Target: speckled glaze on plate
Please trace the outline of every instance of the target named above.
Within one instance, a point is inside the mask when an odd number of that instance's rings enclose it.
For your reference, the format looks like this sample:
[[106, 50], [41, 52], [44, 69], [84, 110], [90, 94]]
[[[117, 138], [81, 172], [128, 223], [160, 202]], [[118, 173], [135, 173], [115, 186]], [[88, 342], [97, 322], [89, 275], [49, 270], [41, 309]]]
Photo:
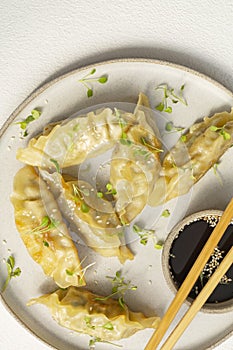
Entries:
[[[161, 96], [154, 88], [160, 84], [165, 83], [176, 89], [185, 83], [185, 97], [188, 103], [187, 107], [181, 104], [175, 105], [171, 115], [161, 113], [157, 121], [165, 146], [169, 148], [177, 141], [179, 134], [168, 135], [163, 131], [166, 121], [171, 120], [177, 125], [187, 127], [193, 124], [196, 120], [223, 110], [229, 110], [233, 103], [233, 96], [228, 90], [210, 79], [186, 68], [165, 62], [141, 59], [124, 59], [100, 63], [72, 71], [48, 83], [28, 97], [9, 118], [1, 129], [0, 150], [1, 172], [1, 209], [2, 225], [0, 235], [0, 286], [2, 286], [6, 276], [6, 268], [3, 259], [11, 254], [15, 255], [16, 265], [22, 267], [21, 277], [13, 279], [1, 299], [10, 312], [30, 331], [54, 349], [80, 350], [88, 349], [89, 336], [78, 335], [58, 325], [51, 317], [47, 309], [41, 306], [26, 307], [28, 299], [55, 290], [55, 284], [43, 275], [41, 269], [29, 256], [15, 228], [13, 210], [9, 198], [12, 191], [13, 176], [22, 165], [15, 158], [17, 148], [25, 146], [28, 139], [21, 139], [19, 127], [13, 122], [26, 118], [35, 107], [41, 108], [43, 112], [41, 118], [29, 126], [30, 137], [40, 132], [45, 125], [52, 121], [64, 119], [83, 109], [100, 104], [107, 104], [111, 102], [125, 102], [136, 103], [138, 93], [141, 91], [147, 94], [153, 107], [161, 101]], [[133, 311], [143, 311], [149, 316], [156, 313], [162, 316], [173, 297], [173, 293], [169, 289], [163, 275], [161, 260], [161, 251], [155, 250], [151, 242], [146, 246], [141, 245], [136, 238], [129, 243], [135, 255], [135, 260], [122, 266], [113, 258], [109, 259], [101, 257], [83, 247], [79, 250], [81, 259], [88, 254], [87, 263], [96, 261], [96, 265], [86, 275], [89, 289], [97, 293], [109, 294], [111, 287], [105, 275], [113, 275], [121, 267], [124, 276], [138, 286], [137, 292], [127, 294], [126, 300]], [[233, 149], [229, 149], [222, 158], [218, 169], [223, 185], [221, 185], [211, 169], [187, 195], [168, 202], [165, 207], [172, 213], [169, 218], [160, 217], [162, 207], [154, 208], [147, 207], [136, 221], [149, 228], [154, 228], [159, 239], [165, 239], [172, 228], [187, 214], [210, 208], [223, 210], [233, 194], [229, 191], [233, 186], [232, 171], [233, 165], [231, 160]], [[233, 331], [233, 314], [207, 314], [199, 313], [175, 347], [178, 350], [197, 350], [210, 349], [230, 335]], [[142, 350], [153, 331], [147, 329], [119, 342], [127, 350]], [[108, 82], [104, 84], [93, 83], [93, 97], [87, 99], [86, 88], [78, 81], [84, 76], [96, 67], [96, 76], [108, 75]], [[111, 345], [98, 343], [96, 349], [112, 349]], [[188, 307], [183, 305], [179, 317]]]

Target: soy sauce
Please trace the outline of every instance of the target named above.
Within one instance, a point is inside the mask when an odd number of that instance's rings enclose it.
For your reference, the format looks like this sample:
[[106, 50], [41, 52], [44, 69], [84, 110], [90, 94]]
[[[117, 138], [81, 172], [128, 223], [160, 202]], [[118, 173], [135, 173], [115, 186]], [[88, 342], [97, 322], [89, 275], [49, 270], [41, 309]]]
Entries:
[[[209, 237], [214, 228], [219, 220], [219, 216], [208, 216], [189, 223], [190, 224], [185, 225], [174, 240], [170, 250], [169, 261], [170, 272], [175, 284], [176, 284], [177, 288], [181, 285]], [[224, 234], [218, 245], [206, 265], [203, 271], [196, 282], [189, 295], [189, 298], [195, 299], [209, 279], [211, 274], [215, 271], [217, 264], [221, 262], [233, 244], [233, 224], [230, 224]], [[224, 277], [215, 289], [207, 301], [207, 303], [217, 303], [226, 301], [233, 298], [233, 266], [227, 271]]]

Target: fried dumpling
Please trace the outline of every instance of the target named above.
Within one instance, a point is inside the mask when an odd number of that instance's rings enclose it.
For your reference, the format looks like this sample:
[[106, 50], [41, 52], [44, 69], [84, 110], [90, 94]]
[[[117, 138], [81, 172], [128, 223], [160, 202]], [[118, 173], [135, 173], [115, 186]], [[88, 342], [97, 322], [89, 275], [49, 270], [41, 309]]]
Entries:
[[100, 296], [79, 288], [71, 287], [66, 290], [59, 290], [51, 294], [48, 294], [31, 300], [28, 305], [38, 304], [43, 304], [49, 308], [53, 317], [60, 325], [72, 330], [82, 333], [101, 338], [101, 340], [110, 341], [118, 340], [129, 337], [138, 331], [147, 328], [157, 328], [160, 319], [156, 316], [152, 317], [147, 317], [143, 314], [138, 312], [132, 312], [125, 304], [125, 308], [119, 305], [118, 301], [111, 299], [103, 300], [96, 300], [96, 298], [100, 298]]
[[63, 220], [56, 202], [52, 194], [48, 191], [46, 183], [40, 178], [33, 167], [29, 166], [25, 166], [18, 171], [14, 178], [13, 193], [11, 197], [11, 201], [14, 207], [16, 226], [27, 249], [32, 258], [41, 266], [46, 275], [52, 277], [58, 286], [65, 288], [72, 285], [76, 286], [85, 285], [85, 281], [77, 251], [77, 250], [70, 236], [67, 228]]
[[122, 132], [126, 132], [130, 126], [135, 123], [135, 115], [131, 113], [122, 112], [124, 117], [125, 123], [123, 127], [120, 123], [117, 115], [114, 110], [108, 108], [98, 111], [89, 113], [85, 116], [79, 116], [57, 124], [51, 124], [44, 130], [44, 134], [36, 138], [32, 138], [29, 142], [28, 146], [24, 149], [20, 148], [17, 152], [17, 159], [24, 163], [46, 169], [51, 168], [52, 164], [51, 159], [59, 164], [60, 168], [64, 168], [82, 163], [85, 159], [97, 156], [112, 148], [117, 140], [121, 138]]
[[[110, 182], [116, 190], [115, 198], [116, 202], [115, 209], [121, 221], [125, 224], [129, 224], [143, 209], [147, 203], [149, 195], [152, 190], [161, 170], [161, 166], [159, 157], [159, 153], [162, 151], [160, 142], [158, 138], [158, 131], [155, 132], [147, 122], [145, 109], [149, 114], [149, 103], [146, 95], [140, 94], [138, 104], [134, 113], [139, 124], [134, 125], [125, 133], [123, 138], [118, 142], [113, 152], [110, 170]], [[142, 104], [147, 108], [143, 108]]]
[[176, 144], [165, 157], [163, 163], [163, 169], [160, 177], [156, 183], [149, 199], [149, 205], [156, 206], [173, 198], [187, 193], [190, 189], [219, 159], [224, 153], [233, 143], [233, 108], [230, 113], [224, 112], [218, 113], [211, 117], [205, 117], [203, 121], [199, 123], [195, 123], [189, 130]]
[[124, 239], [124, 229], [121, 225], [112, 205], [109, 201], [98, 198], [97, 193], [91, 185], [85, 181], [77, 180], [65, 182], [61, 174], [57, 173], [50, 174], [42, 169], [40, 173], [51, 189], [64, 216], [71, 225], [72, 229], [77, 232], [78, 236], [82, 239], [85, 244], [103, 256], [108, 257], [112, 257], [117, 256], [121, 263], [123, 263], [128, 259], [133, 260], [133, 255], [129, 249], [125, 244]]

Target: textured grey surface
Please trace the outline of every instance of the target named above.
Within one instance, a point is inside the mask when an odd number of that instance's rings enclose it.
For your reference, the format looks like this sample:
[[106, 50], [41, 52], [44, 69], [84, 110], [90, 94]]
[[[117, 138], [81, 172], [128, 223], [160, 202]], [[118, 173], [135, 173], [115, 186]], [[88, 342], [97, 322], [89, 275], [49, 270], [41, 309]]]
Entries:
[[[0, 5], [0, 124], [2, 124], [15, 108], [34, 90], [48, 80], [77, 67], [102, 60], [121, 57], [144, 57], [161, 59], [185, 65], [206, 74], [215, 79], [232, 90], [233, 76], [232, 53], [233, 45], [233, 2], [229, 0], [196, 0], [189, 2], [182, 0], [171, 1], [167, 0], [142, 1], [134, 0], [123, 1], [101, 0], [96, 1], [84, 0], [75, 1], [71, 0], [55, 1], [43, 0], [38, 1], [24, 0], [1, 0]], [[49, 348], [42, 344], [19, 325], [0, 305], [1, 350], [27, 350], [31, 349], [44, 350]], [[233, 341], [231, 338], [217, 349], [228, 350], [233, 349]]]

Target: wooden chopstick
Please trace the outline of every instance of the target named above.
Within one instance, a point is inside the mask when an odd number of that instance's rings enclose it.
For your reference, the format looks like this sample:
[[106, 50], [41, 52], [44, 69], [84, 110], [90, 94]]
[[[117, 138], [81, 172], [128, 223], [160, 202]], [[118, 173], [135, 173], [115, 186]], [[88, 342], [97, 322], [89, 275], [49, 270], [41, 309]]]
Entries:
[[144, 350], [155, 350], [159, 344], [170, 325], [180, 308], [183, 303], [189, 294], [194, 284], [200, 275], [205, 265], [209, 259], [214, 249], [223, 235], [229, 224], [233, 216], [233, 198], [232, 198], [215, 228], [211, 234], [205, 245], [202, 250], [188, 274], [176, 294], [173, 300], [168, 308], [157, 329], [153, 334], [146, 346]]
[[204, 288], [203, 288], [186, 313], [170, 335], [163, 345], [160, 350], [171, 350], [179, 339], [185, 330], [191, 322], [197, 313], [201, 308], [208, 298], [212, 293], [220, 281], [222, 276], [226, 273], [233, 263], [233, 246], [231, 248], [223, 260], [214, 273], [208, 281]]

